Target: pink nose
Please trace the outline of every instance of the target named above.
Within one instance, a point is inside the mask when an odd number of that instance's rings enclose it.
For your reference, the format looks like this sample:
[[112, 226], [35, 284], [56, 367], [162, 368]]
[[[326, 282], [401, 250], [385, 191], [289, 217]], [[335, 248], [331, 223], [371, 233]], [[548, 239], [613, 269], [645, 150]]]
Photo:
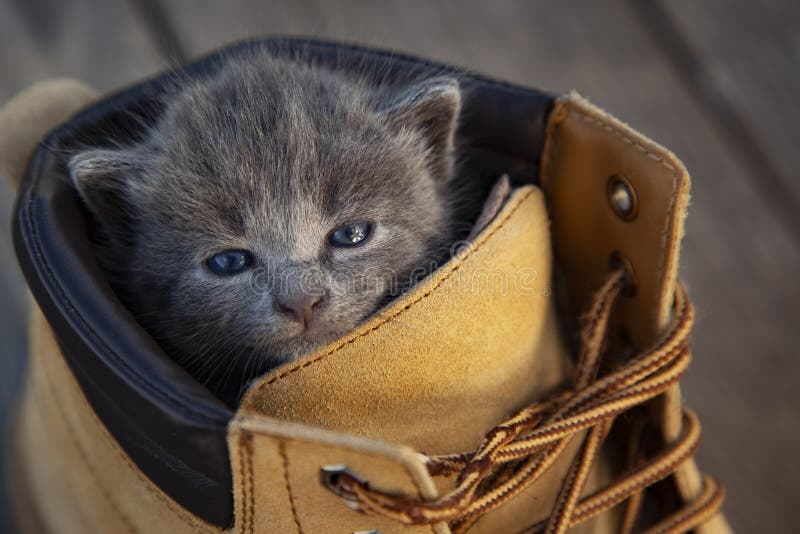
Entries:
[[280, 299], [277, 304], [278, 308], [283, 312], [289, 315], [292, 320], [301, 323], [305, 326], [311, 321], [316, 311], [319, 307], [323, 300], [323, 296], [302, 294], [287, 297]]

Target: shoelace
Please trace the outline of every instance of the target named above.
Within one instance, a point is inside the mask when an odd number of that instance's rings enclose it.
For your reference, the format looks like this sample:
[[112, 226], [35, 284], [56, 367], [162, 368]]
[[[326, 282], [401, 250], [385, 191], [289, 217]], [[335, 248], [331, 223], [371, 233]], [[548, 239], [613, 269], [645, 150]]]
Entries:
[[[427, 467], [432, 476], [457, 475], [454, 489], [431, 502], [382, 492], [347, 470], [332, 479], [329, 487], [354, 510], [386, 517], [403, 524], [414, 525], [447, 522], [454, 533], [464, 532], [485, 513], [509, 500], [540, 478], [562, 453], [573, 436], [585, 431], [580, 448], [568, 470], [549, 518], [523, 529], [524, 533], [562, 534], [572, 527], [627, 500], [623, 521], [623, 532], [630, 533], [636, 524], [646, 488], [674, 473], [683, 462], [692, 457], [700, 440], [700, 428], [696, 415], [684, 409], [682, 434], [654, 457], [638, 462], [613, 483], [581, 499], [583, 488], [616, 417], [662, 394], [678, 381], [691, 362], [688, 341], [694, 318], [693, 307], [681, 285], [677, 288], [674, 300], [674, 319], [668, 331], [658, 342], [609, 374], [597, 378], [610, 318], [615, 304], [626, 284], [625, 270], [613, 273], [595, 295], [582, 335], [573, 389], [547, 400], [530, 405], [487, 433], [480, 447], [473, 453], [427, 457]], [[661, 534], [685, 532], [705, 522], [719, 512], [725, 492], [713, 478], [704, 476], [702, 490], [696, 498], [648, 529], [646, 534]]]

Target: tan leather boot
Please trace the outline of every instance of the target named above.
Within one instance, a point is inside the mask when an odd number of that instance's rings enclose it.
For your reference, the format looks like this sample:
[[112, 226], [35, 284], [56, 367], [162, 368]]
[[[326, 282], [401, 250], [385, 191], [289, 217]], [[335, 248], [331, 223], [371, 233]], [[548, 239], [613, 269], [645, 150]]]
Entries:
[[[10, 484], [21, 529], [30, 532], [568, 532], [730, 532], [720, 512], [723, 492], [713, 478], [701, 476], [691, 458], [700, 436], [696, 417], [682, 407], [677, 382], [688, 366], [692, 306], [675, 276], [690, 181], [678, 158], [573, 93], [559, 98], [459, 71], [469, 95], [461, 127], [474, 144], [473, 162], [486, 172], [487, 190], [503, 173], [511, 176], [493, 189], [474, 235], [449, 263], [346, 337], [256, 381], [234, 414], [166, 357], [119, 303], [93, 260], [82, 212], [62, 173], [69, 148], [110, 138], [123, 142], [159, 113], [168, 81], [161, 76], [94, 103], [90, 89], [71, 81], [46, 82], [20, 95], [0, 111], [0, 164], [20, 187], [14, 231], [19, 259], [35, 299], [30, 325], [30, 368], [13, 435]], [[230, 54], [242, 54], [256, 48], [301, 55], [341, 68], [354, 65], [396, 78], [450, 69], [414, 58], [337, 44], [279, 39], [236, 45], [188, 67], [187, 76], [201, 76]], [[34, 153], [34, 146], [49, 129], [87, 107], [47, 136]]]

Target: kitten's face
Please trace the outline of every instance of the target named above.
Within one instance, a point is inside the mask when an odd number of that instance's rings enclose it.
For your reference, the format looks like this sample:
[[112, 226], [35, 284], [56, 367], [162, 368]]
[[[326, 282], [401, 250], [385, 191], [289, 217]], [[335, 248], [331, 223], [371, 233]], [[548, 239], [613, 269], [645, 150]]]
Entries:
[[[263, 66], [234, 69], [228, 76], [185, 92], [171, 107], [147, 144], [124, 151], [91, 151], [77, 156], [70, 162], [77, 187], [109, 237], [99, 253], [102, 264], [114, 274], [115, 287], [140, 320], [185, 367], [213, 385], [229, 373], [246, 374], [301, 356], [347, 333], [372, 313], [395, 291], [440, 256], [453, 239], [453, 225], [443, 191], [452, 171], [452, 132], [460, 101], [456, 82], [437, 80], [409, 90], [388, 103], [377, 102], [361, 89], [328, 75], [273, 62]], [[237, 389], [245, 379], [230, 377]]]
[[[263, 349], [263, 354], [281, 360], [297, 356], [349, 331], [376, 308], [394, 280], [408, 278], [412, 270], [423, 265], [432, 249], [442, 246], [449, 237], [449, 224], [436, 181], [424, 164], [418, 146], [409, 145], [370, 117], [353, 117], [348, 127], [333, 130], [307, 123], [301, 136], [294, 133], [296, 123], [314, 120], [309, 117], [288, 116], [272, 125], [277, 134], [254, 145], [238, 139], [224, 142], [199, 155], [194, 134], [187, 134], [185, 121], [181, 130], [163, 141], [160, 152], [148, 166], [149, 186], [140, 196], [141, 222], [133, 255], [134, 264], [151, 267], [154, 257], [161, 272], [146, 272], [141, 281], [162, 297], [152, 308], [165, 312], [171, 322], [216, 331], [215, 339], [225, 339], [224, 343]], [[307, 321], [297, 321], [287, 304], [320, 297]], [[348, 247], [347, 232], [360, 231], [365, 237]], [[244, 267], [240, 272], [219, 270], [227, 260]]]

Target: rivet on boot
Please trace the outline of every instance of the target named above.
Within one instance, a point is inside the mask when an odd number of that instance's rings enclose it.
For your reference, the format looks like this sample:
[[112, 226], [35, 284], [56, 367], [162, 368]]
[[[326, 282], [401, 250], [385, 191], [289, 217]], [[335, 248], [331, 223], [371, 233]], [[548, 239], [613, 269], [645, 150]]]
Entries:
[[610, 204], [615, 214], [623, 220], [628, 221], [634, 220], [638, 214], [638, 200], [635, 189], [629, 180], [621, 174], [615, 174], [608, 179], [607, 186], [607, 193]]

